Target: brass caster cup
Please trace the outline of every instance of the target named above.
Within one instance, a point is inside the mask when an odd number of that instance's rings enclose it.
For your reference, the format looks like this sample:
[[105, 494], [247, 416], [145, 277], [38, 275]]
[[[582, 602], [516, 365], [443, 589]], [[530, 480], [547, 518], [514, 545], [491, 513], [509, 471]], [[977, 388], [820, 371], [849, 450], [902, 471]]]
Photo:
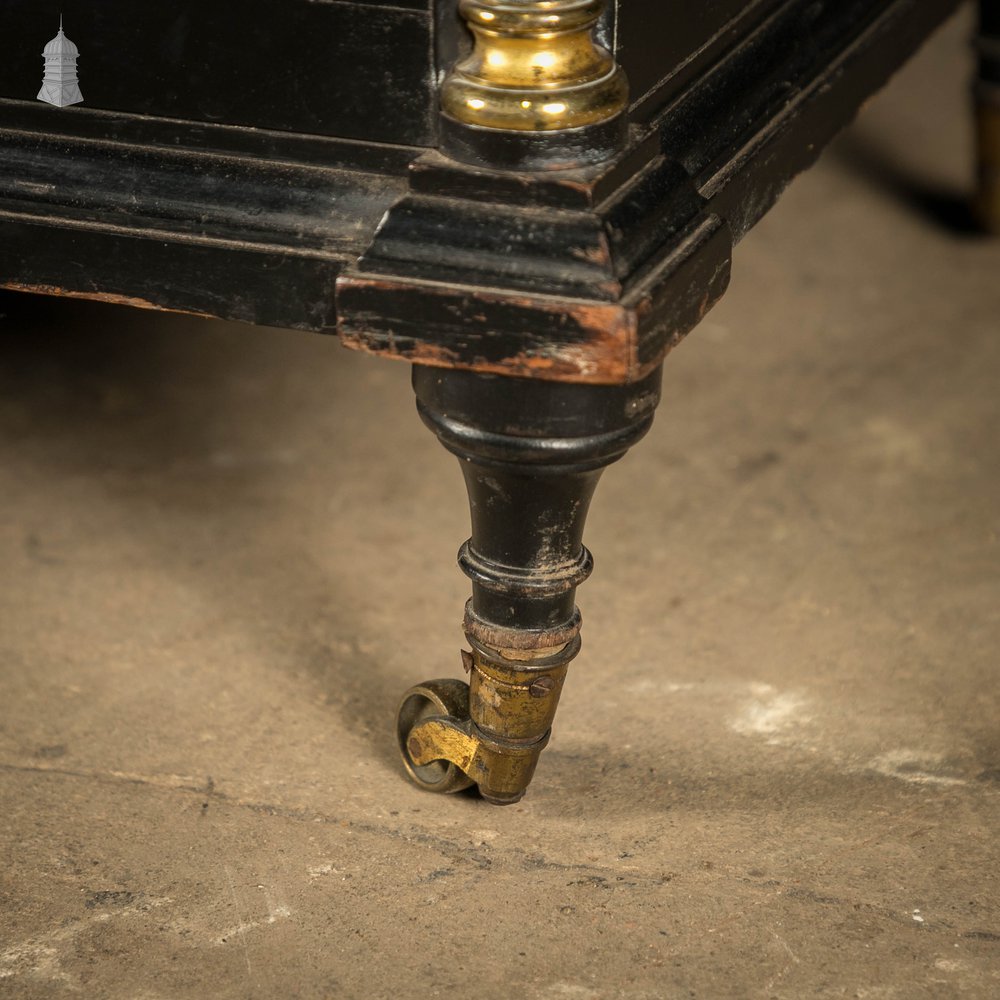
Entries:
[[459, 792], [477, 783], [483, 798], [496, 805], [514, 804], [522, 798], [532, 777], [541, 751], [548, 742], [548, 731], [539, 739], [524, 743], [488, 735], [480, 731], [469, 717], [469, 684], [455, 680], [437, 680], [414, 686], [404, 696], [397, 717], [397, 736], [404, 765], [414, 782], [424, 790], [442, 793]]
[[494, 804], [513, 804], [522, 798], [531, 780], [540, 755], [549, 740], [551, 725], [569, 663], [580, 647], [578, 636], [554, 649], [531, 651], [507, 650], [510, 658], [469, 638], [474, 650], [463, 654], [463, 660], [471, 675], [471, 685], [459, 680], [433, 680], [410, 689], [403, 697], [396, 719], [397, 737], [404, 766], [416, 784], [425, 790], [450, 793], [478, 784], [482, 797]]

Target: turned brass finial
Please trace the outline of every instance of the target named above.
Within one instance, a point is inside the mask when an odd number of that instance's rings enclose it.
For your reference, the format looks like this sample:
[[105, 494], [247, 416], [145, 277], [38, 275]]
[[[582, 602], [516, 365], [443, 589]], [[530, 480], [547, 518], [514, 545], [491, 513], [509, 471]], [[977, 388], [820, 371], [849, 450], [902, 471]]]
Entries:
[[460, 62], [442, 86], [442, 107], [446, 115], [466, 125], [524, 132], [540, 132], [576, 128], [606, 122], [625, 110], [627, 99], [627, 80], [610, 53], [593, 42], [593, 29], [604, 8], [605, 0], [461, 0], [459, 9], [474, 37], [474, 48], [469, 57]]

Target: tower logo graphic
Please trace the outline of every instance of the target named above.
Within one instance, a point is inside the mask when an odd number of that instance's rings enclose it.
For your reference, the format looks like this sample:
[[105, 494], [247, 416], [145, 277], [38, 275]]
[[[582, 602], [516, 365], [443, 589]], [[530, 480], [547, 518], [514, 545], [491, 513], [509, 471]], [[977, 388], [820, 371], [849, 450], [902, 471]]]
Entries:
[[44, 76], [38, 99], [59, 107], [63, 107], [82, 102], [83, 98], [78, 84], [76, 64], [79, 54], [77, 46], [64, 35], [61, 15], [58, 34], [46, 44], [43, 51], [44, 65]]

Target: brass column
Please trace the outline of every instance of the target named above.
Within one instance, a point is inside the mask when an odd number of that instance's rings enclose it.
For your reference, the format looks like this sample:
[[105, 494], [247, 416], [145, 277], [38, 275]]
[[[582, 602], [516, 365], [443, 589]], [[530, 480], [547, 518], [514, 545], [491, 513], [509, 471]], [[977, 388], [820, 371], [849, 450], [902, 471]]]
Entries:
[[452, 69], [441, 89], [442, 138], [445, 151], [459, 158], [496, 166], [532, 169], [578, 165], [608, 158], [624, 143], [628, 89], [625, 74], [608, 51], [594, 41], [594, 29], [604, 9], [606, 0], [460, 0], [459, 12], [472, 34], [473, 50]]

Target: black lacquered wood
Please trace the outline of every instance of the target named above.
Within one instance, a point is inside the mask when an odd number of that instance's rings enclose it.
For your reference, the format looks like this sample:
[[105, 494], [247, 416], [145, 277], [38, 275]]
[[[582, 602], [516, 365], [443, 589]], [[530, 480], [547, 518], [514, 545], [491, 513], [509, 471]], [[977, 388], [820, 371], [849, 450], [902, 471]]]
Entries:
[[441, 151], [449, 157], [471, 165], [496, 169], [522, 171], [565, 171], [602, 163], [613, 158], [625, 148], [627, 141], [627, 117], [624, 113], [598, 124], [552, 132], [515, 131], [479, 128], [461, 123], [442, 113], [439, 120], [439, 138]]
[[767, 16], [784, 4], [786, 0], [655, 0], [647, 2], [616, 1], [616, 56], [627, 73], [631, 86], [633, 120], [646, 120], [718, 61]]
[[[622, 0], [602, 29], [606, 41], [616, 36], [636, 88], [627, 150], [607, 163], [566, 171], [515, 171], [502, 161], [463, 165], [421, 145], [436, 141], [435, 61], [450, 30], [453, 54], [462, 48], [449, 7], [290, 0], [279, 7], [257, 0], [235, 9], [223, 0], [143, 8], [113, 0], [88, 10], [67, 0], [67, 33], [80, 45], [84, 104], [60, 110], [33, 102], [41, 69], [40, 46], [55, 31], [37, 5], [9, 0], [21, 37], [40, 35], [38, 54], [16, 44], [0, 67], [0, 286], [121, 299], [254, 322], [337, 331], [348, 346], [428, 365], [575, 383], [620, 384], [642, 380], [701, 319], [727, 287], [733, 244], [759, 219], [790, 181], [953, 8], [959, 0], [786, 0], [752, 3]], [[993, 78], [993, 48], [983, 45], [983, 82]], [[988, 41], [997, 15], [989, 2], [983, 8]], [[97, 71], [122, 58], [117, 82]], [[385, 29], [370, 46], [357, 40], [380, 24]], [[269, 57], [279, 69], [250, 77]], [[100, 108], [153, 111], [157, 118]], [[81, 253], [102, 258], [81, 269]], [[672, 31], [653, 30], [669, 14]], [[136, 43], [154, 37], [147, 53]]]
[[43, 45], [55, 35], [62, 11], [66, 33], [80, 49], [79, 72], [85, 107], [149, 115], [417, 145], [433, 145], [436, 127], [431, 0], [402, 0], [398, 3], [300, 0], [205, 0], [164, 3], [125, 0], [61, 0], [60, 5], [41, 4], [34, 0], [4, 0], [2, 7], [3, 56], [0, 60], [0, 96], [33, 101], [40, 85]]
[[592, 572], [592, 560], [582, 541], [589, 505], [603, 470], [626, 453], [649, 429], [659, 398], [661, 375], [659, 368], [633, 386], [583, 386], [494, 377], [470, 372], [436, 370], [414, 366], [413, 381], [420, 416], [448, 449], [459, 458], [470, 501], [472, 535], [459, 554], [460, 566], [473, 583], [471, 613], [484, 629], [563, 634], [574, 631], [576, 587]]

